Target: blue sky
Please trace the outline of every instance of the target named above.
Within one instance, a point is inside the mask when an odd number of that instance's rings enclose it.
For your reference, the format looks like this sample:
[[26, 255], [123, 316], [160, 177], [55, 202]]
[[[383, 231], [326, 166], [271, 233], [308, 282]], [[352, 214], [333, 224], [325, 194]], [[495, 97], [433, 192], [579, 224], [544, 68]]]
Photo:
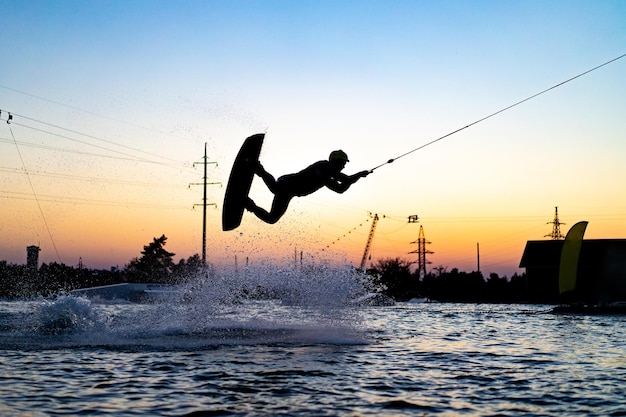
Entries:
[[[54, 238], [65, 263], [73, 264], [80, 255], [93, 264], [123, 264], [154, 236], [168, 235], [172, 250], [185, 257], [199, 251], [199, 212], [189, 210], [200, 198], [186, 187], [200, 178], [190, 163], [200, 160], [206, 140], [210, 159], [219, 163], [208, 174], [225, 185], [232, 161], [242, 140], [250, 134], [268, 131], [261, 161], [276, 175], [296, 171], [342, 147], [351, 157], [346, 173], [370, 168], [626, 52], [626, 4], [622, 1], [427, 2], [271, 1], [130, 2], [26, 1], [15, 4], [0, 2], [5, 54], [0, 63], [0, 109], [9, 112], [86, 134], [80, 143], [48, 134], [54, 128], [16, 117], [11, 133], [2, 122], [0, 169], [24, 169], [12, 140], [50, 147], [21, 146], [27, 171], [66, 174], [66, 180], [52, 181], [32, 176], [35, 193], [50, 196], [39, 211], [30, 200], [16, 199], [16, 192], [34, 193], [16, 171], [4, 171], [0, 195], [9, 215], [29, 224], [28, 228], [5, 220], [1, 230], [9, 237], [0, 248], [0, 258], [21, 263], [25, 246], [40, 241], [44, 260], [58, 260], [48, 246]], [[387, 213], [390, 225], [380, 222], [372, 257], [406, 257], [418, 233], [401, 219], [417, 213], [433, 248], [433, 264], [471, 270], [476, 242], [485, 242], [483, 260], [496, 271], [509, 275], [516, 270], [526, 240], [543, 238], [557, 205], [566, 224], [589, 219], [588, 237], [625, 237], [626, 207], [624, 184], [626, 65], [625, 58], [384, 167], [341, 196], [324, 191], [296, 201], [280, 225], [271, 227], [246, 216], [238, 235], [221, 233], [219, 223], [223, 187], [213, 187], [209, 196], [218, 206], [210, 216], [210, 243], [215, 262], [231, 259], [233, 248], [258, 247], [269, 241], [283, 248], [273, 255], [290, 254], [296, 244], [312, 253], [337, 241], [342, 243], [339, 258], [358, 263], [366, 239], [368, 212]], [[84, 203], [95, 206], [102, 200], [152, 206], [148, 212], [126, 212], [120, 207], [109, 211], [111, 226]], [[90, 144], [160, 162], [149, 164], [85, 155], [78, 152], [103, 152]], [[256, 182], [251, 195], [268, 205], [270, 199], [262, 185]], [[86, 244], [85, 230], [99, 230], [101, 245]], [[117, 234], [105, 235], [111, 227], [121, 227], [128, 242], [122, 245]], [[41, 227], [41, 214], [47, 217], [53, 237]], [[150, 182], [144, 189], [114, 182]], [[159, 212], [161, 206], [174, 204], [181, 209]], [[178, 189], [153, 187], [155, 183], [170, 184]], [[59, 202], [59, 195], [74, 199], [71, 203]], [[43, 133], [17, 124], [42, 127]], [[80, 184], [79, 175], [93, 178]], [[259, 249], [258, 258], [270, 256]]]

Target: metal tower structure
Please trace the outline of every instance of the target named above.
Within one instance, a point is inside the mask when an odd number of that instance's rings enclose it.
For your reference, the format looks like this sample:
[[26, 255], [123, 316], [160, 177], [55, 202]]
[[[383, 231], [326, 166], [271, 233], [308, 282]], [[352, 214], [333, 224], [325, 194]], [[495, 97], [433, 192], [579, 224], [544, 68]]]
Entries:
[[411, 242], [411, 244], [417, 244], [418, 246], [417, 250], [408, 253], [417, 253], [418, 257], [418, 266], [417, 270], [419, 279], [423, 279], [426, 275], [426, 265], [432, 263], [429, 261], [427, 261], [426, 256], [428, 254], [433, 254], [434, 252], [426, 249], [426, 245], [432, 243], [426, 240], [423, 229], [423, 225], [420, 225], [419, 235], [417, 241]]
[[[216, 206], [216, 203], [207, 203], [207, 185], [211, 185], [222, 184], [219, 182], [207, 182], [207, 164], [215, 164], [217, 167], [217, 162], [208, 162], [207, 153], [207, 144], [205, 141], [203, 162], [193, 164], [194, 168], [198, 164], [203, 164], [204, 168], [203, 183], [193, 183], [189, 185], [203, 185], [203, 224], [202, 247], [202, 264], [206, 266], [206, 209], [208, 205]], [[200, 204], [194, 204], [194, 207], [198, 206]]]
[[377, 223], [379, 219], [378, 214], [375, 214], [373, 218], [372, 224], [370, 230], [368, 238], [363, 255], [360, 265], [360, 270], [364, 270], [366, 262], [368, 257]]
[[552, 240], [557, 240], [564, 239], [565, 236], [561, 234], [560, 227], [561, 225], [565, 225], [565, 223], [560, 222], [558, 216], [558, 207], [559, 206], [555, 207], [555, 211], [554, 220], [551, 222], [546, 223], [548, 224], [552, 224], [553, 226], [552, 231], [551, 233], [544, 236], [545, 237], [551, 237]]

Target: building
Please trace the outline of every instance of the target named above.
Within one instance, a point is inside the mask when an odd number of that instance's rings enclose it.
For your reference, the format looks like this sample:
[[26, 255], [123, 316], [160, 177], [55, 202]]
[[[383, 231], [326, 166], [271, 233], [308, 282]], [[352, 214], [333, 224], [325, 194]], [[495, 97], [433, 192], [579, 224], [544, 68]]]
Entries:
[[27, 270], [31, 273], [36, 274], [38, 270], [38, 258], [40, 250], [39, 246], [27, 246], [27, 263], [26, 261]]
[[559, 294], [559, 271], [564, 240], [552, 240], [528, 241], [524, 250], [519, 266], [526, 269], [527, 286], [529, 301], [550, 303], [569, 302], [582, 302], [598, 304], [604, 304], [621, 301], [626, 301], [626, 239], [589, 239], [582, 241], [578, 262], [576, 281], [576, 289], [570, 293]]

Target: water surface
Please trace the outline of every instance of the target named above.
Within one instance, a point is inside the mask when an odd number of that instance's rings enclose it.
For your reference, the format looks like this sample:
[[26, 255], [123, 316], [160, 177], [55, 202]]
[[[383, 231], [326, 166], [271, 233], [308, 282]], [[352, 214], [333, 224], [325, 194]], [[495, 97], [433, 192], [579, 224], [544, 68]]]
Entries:
[[5, 415], [118, 415], [139, 416], [228, 415], [237, 416], [276, 415], [329, 416], [474, 415], [615, 416], [626, 415], [626, 377], [625, 316], [550, 315], [550, 306], [450, 304], [401, 304], [385, 307], [357, 307], [348, 302], [360, 289], [348, 283], [351, 277], [326, 277], [327, 289], [314, 282], [301, 293], [287, 291], [277, 298], [256, 300], [234, 297], [232, 291], [217, 292], [205, 287], [197, 289], [203, 296], [175, 298], [154, 304], [100, 303], [74, 297], [61, 297], [54, 300], [0, 301], [0, 414]]

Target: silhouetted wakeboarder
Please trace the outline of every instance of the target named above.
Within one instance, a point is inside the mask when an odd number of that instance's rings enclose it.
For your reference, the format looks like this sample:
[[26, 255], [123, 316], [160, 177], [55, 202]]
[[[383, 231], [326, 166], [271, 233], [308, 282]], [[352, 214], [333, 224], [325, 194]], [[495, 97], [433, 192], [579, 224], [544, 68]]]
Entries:
[[370, 171], [365, 170], [352, 175], [346, 175], [342, 171], [349, 160], [347, 154], [341, 150], [337, 150], [330, 153], [328, 160], [323, 160], [316, 162], [297, 173], [284, 175], [276, 179], [264, 169], [260, 162], [256, 162], [255, 174], [262, 178], [270, 191], [275, 195], [269, 212], [258, 206], [249, 196], [246, 200], [244, 207], [266, 223], [275, 224], [285, 213], [292, 198], [306, 196], [324, 187], [341, 194], [360, 179], [369, 175]]
[[[349, 161], [346, 153], [341, 150], [331, 152], [328, 159], [316, 162], [299, 172], [282, 176], [277, 179], [264, 169], [258, 160], [265, 134], [257, 134], [249, 137], [245, 140], [234, 162], [229, 179], [225, 195], [222, 216], [222, 227], [224, 231], [233, 230], [239, 226], [245, 209], [255, 214], [258, 218], [267, 223], [274, 224], [284, 215], [292, 198], [308, 195], [324, 187], [328, 188], [338, 193], [342, 193], [349, 189], [351, 185], [372, 172], [365, 170], [352, 175], [347, 175], [341, 172]], [[269, 190], [275, 195], [269, 212], [258, 206], [248, 195], [254, 175], [263, 179]]]

